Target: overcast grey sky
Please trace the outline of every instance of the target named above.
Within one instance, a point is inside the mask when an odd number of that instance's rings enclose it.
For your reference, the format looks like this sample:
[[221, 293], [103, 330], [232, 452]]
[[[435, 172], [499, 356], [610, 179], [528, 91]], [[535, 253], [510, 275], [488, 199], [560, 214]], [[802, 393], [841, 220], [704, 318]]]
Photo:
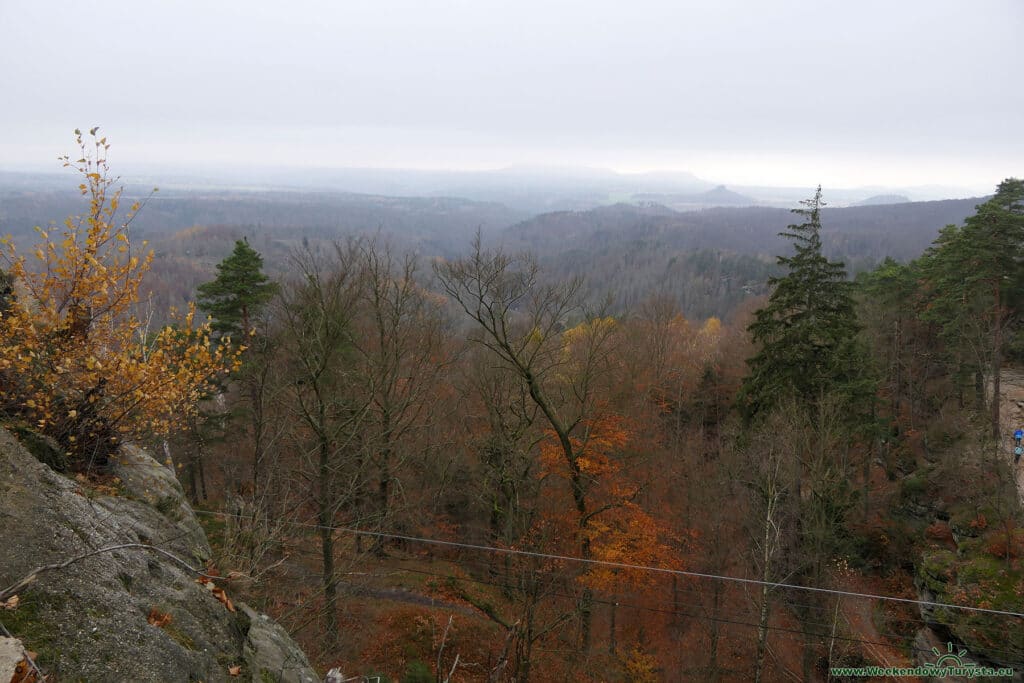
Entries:
[[664, 0], [512, 0], [160, 1], [0, 0], [0, 167], [49, 167], [56, 154], [70, 150], [72, 128], [99, 124], [114, 142], [113, 165], [146, 161], [186, 166], [224, 163], [431, 168], [490, 168], [516, 164], [607, 167], [625, 171], [677, 169], [722, 182], [785, 185], [956, 184], [990, 190], [1002, 177], [1024, 174], [1024, 0]]

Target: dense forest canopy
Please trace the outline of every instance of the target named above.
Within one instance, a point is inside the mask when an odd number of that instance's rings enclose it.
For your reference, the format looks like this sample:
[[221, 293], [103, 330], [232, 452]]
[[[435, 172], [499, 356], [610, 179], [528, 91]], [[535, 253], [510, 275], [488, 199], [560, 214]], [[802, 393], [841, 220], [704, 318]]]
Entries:
[[[1023, 353], [1024, 182], [1008, 178], [989, 199], [828, 209], [821, 189], [794, 212], [752, 208], [681, 213], [653, 204], [540, 215], [527, 220], [504, 207], [456, 200], [286, 196], [180, 198], [127, 208], [106, 167], [107, 142], [80, 134], [83, 160], [66, 162], [83, 177], [78, 217], [37, 231], [35, 248], [8, 242], [0, 298], [0, 415], [19, 434], [54, 440], [63, 456], [47, 463], [103, 495], [118, 495], [105, 468], [123, 439], [149, 442], [167, 455], [214, 540], [219, 570], [239, 581], [230, 587], [282, 619], [319, 665], [413, 681], [680, 680], [819, 680], [835, 667], [914, 665], [947, 639], [989, 667], [1024, 667], [1022, 509], [1010, 431], [1023, 416], [1005, 394], [1024, 400], [1024, 379], [1010, 370]], [[197, 300], [207, 324], [191, 310], [158, 323], [147, 285], [167, 301]], [[193, 225], [213, 205], [226, 226]]]

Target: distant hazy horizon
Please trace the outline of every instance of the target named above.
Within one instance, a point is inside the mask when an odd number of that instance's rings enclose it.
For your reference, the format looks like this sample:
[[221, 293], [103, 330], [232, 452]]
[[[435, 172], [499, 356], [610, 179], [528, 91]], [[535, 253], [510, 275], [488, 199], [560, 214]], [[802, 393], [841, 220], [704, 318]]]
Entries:
[[[828, 187], [848, 189], [906, 190], [920, 188], [932, 197], [961, 196], [989, 194], [1000, 180], [1024, 175], [1024, 163], [1006, 165], [998, 170], [990, 168], [972, 168], [961, 162], [958, 172], [945, 172], [942, 164], [931, 164], [917, 173], [913, 168], [900, 170], [884, 164], [876, 170], [868, 164], [861, 172], [851, 166], [830, 173], [828, 166], [808, 160], [773, 160], [765, 158], [728, 162], [710, 156], [704, 163], [691, 166], [615, 166], [610, 164], [550, 162], [538, 158], [447, 166], [386, 160], [376, 164], [346, 155], [343, 163], [329, 164], [330, 160], [284, 159], [274, 162], [256, 159], [247, 161], [243, 150], [223, 156], [189, 155], [185, 145], [163, 145], [143, 140], [134, 145], [124, 136], [101, 125], [102, 134], [109, 136], [113, 145], [110, 155], [111, 164], [119, 173], [200, 177], [205, 176], [230, 177], [240, 181], [248, 175], [334, 171], [462, 173], [489, 173], [519, 171], [567, 176], [612, 173], [625, 176], [664, 175], [691, 175], [715, 185], [731, 187], [751, 187], [806, 188], [821, 184]], [[6, 143], [0, 143], [0, 171], [32, 173], [58, 173], [62, 168], [56, 156], [74, 151], [71, 131], [67, 130], [51, 145], [39, 144], [18, 146], [26, 155], [22, 158], [6, 149]], [[215, 148], [223, 152], [226, 148], [223, 143]], [[296, 147], [296, 153], [301, 154], [305, 148]]]
[[1005, 177], [1024, 173], [1024, 138], [1020, 129], [1024, 89], [1013, 86], [1024, 58], [1024, 3], [1014, 0], [932, 0], [837, 2], [719, 0], [714, 2], [519, 1], [401, 0], [272, 3], [234, 0], [151, 3], [5, 0], [0, 3], [0, 129], [0, 168], [49, 170], [56, 155], [71, 149], [71, 129], [99, 124], [115, 145], [112, 159], [119, 167], [220, 168], [320, 167], [479, 170], [521, 165], [611, 169], [620, 172], [683, 171], [725, 185], [876, 187], [953, 186], [984, 193]]
[[[609, 168], [531, 165], [449, 169], [430, 168], [255, 165], [126, 162], [111, 151], [111, 170], [125, 183], [132, 185], [157, 185], [169, 189], [233, 188], [252, 190], [336, 191], [401, 196], [462, 196], [473, 199], [482, 190], [549, 189], [555, 194], [569, 186], [581, 191], [614, 185], [633, 186], [636, 192], [699, 193], [718, 187], [750, 194], [758, 199], [758, 205], [780, 205], [796, 205], [797, 200], [809, 197], [817, 183], [800, 184], [742, 183], [707, 177], [681, 169], [660, 169], [648, 171], [620, 171]], [[996, 185], [982, 186], [944, 184], [894, 185], [873, 184], [844, 186], [823, 185], [827, 203], [841, 206], [877, 195], [901, 195], [913, 202], [988, 196]], [[70, 173], [55, 159], [51, 164], [0, 164], [0, 185], [4, 184], [4, 175], [46, 178], [46, 186], [57, 188]]]

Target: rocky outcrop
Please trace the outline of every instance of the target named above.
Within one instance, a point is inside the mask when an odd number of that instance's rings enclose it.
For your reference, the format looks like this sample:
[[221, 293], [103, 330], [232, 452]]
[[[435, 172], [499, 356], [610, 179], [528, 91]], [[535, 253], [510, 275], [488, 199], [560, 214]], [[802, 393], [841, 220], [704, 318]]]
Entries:
[[17, 609], [0, 610], [0, 622], [29, 649], [38, 653], [38, 665], [57, 674], [59, 680], [164, 682], [215, 681], [280, 681], [307, 683], [319, 680], [301, 650], [279, 625], [241, 604], [233, 613], [183, 565], [200, 566], [210, 555], [209, 545], [173, 474], [140, 449], [126, 448], [113, 466], [121, 487], [95, 488], [57, 473], [31, 455], [8, 431], [0, 429], [0, 580], [0, 591], [41, 567], [114, 545], [140, 543], [160, 547], [181, 561], [150, 551], [131, 547], [93, 555], [61, 568], [40, 573], [35, 581], [19, 590]]
[[172, 471], [152, 458], [144, 449], [128, 444], [119, 449], [118, 453], [110, 458], [109, 472], [118, 478], [128, 495], [150, 505], [162, 514], [165, 520], [173, 524], [180, 533], [180, 540], [187, 548], [188, 556], [203, 565], [212, 555], [206, 536], [185, 496], [183, 489]]
[[[987, 597], [982, 606], [989, 609], [1015, 613], [1020, 611], [1017, 591], [1022, 579], [1022, 572], [1014, 566], [980, 552], [969, 553], [962, 542], [957, 552], [938, 550], [926, 553], [919, 564], [915, 580], [919, 600], [929, 604], [920, 605], [921, 617], [936, 638], [943, 639], [965, 649], [974, 661], [997, 668], [1014, 668], [1019, 674], [1024, 672], [1024, 628], [1017, 617], [990, 612], [967, 611], [938, 605], [979, 604], [982, 595]], [[1022, 680], [1020, 675], [1010, 680]]]
[[241, 604], [239, 608], [250, 622], [244, 645], [243, 652], [249, 669], [264, 677], [259, 680], [284, 681], [306, 681], [302, 674], [310, 669], [305, 655], [298, 649], [285, 630], [266, 615], [257, 613], [246, 605]]

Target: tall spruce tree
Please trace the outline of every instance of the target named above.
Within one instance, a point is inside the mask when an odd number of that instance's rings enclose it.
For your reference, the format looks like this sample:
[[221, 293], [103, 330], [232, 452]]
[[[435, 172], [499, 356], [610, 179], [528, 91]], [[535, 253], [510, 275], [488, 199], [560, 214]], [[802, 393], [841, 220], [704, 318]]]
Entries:
[[859, 329], [852, 294], [852, 284], [847, 279], [843, 263], [830, 261], [823, 255], [820, 235], [822, 199], [820, 185], [811, 199], [802, 201], [803, 208], [793, 210], [805, 222], [788, 226], [788, 230], [779, 234], [793, 241], [793, 255], [778, 257], [778, 263], [788, 269], [786, 275], [768, 280], [774, 290], [766, 306], [757, 312], [755, 320], [748, 329], [760, 349], [748, 362], [750, 373], [744, 381], [740, 394], [740, 404], [748, 421], [792, 397], [805, 406], [817, 405], [825, 394], [838, 389], [855, 390], [862, 374], [857, 366], [860, 359], [855, 338]]
[[984, 377], [991, 380], [991, 430], [993, 438], [1000, 437], [1000, 378], [1006, 326], [1021, 309], [1024, 302], [1024, 210], [1024, 181], [1011, 178], [1000, 183], [993, 198], [976, 207], [976, 213], [966, 219], [963, 227], [947, 226], [922, 260], [930, 295], [924, 318], [939, 325], [941, 332], [949, 347], [956, 374], [960, 381], [973, 370], [979, 409], [983, 406]]
[[254, 489], [260, 489], [263, 477], [262, 463], [267, 454], [266, 436], [268, 428], [265, 410], [265, 396], [269, 365], [268, 359], [269, 349], [266, 337], [256, 335], [255, 324], [262, 311], [278, 292], [279, 286], [262, 272], [263, 262], [261, 255], [244, 239], [236, 241], [233, 252], [217, 265], [217, 278], [198, 287], [198, 305], [213, 317], [213, 329], [220, 334], [222, 339], [230, 338], [233, 344], [243, 344], [249, 348], [244, 356], [241, 370], [235, 377], [241, 384], [249, 403], [247, 407], [252, 439], [252, 477]]
[[254, 319], [277, 292], [278, 286], [262, 272], [263, 262], [262, 256], [248, 244], [247, 239], [236, 240], [233, 252], [217, 265], [217, 278], [198, 287], [198, 302], [200, 309], [213, 316], [213, 329], [223, 336], [228, 336], [239, 341], [252, 333]]
[[[853, 286], [847, 279], [843, 263], [830, 261], [823, 255], [821, 239], [821, 187], [794, 212], [805, 220], [780, 234], [793, 242], [793, 254], [777, 258], [788, 273], [770, 280], [773, 291], [766, 306], [758, 311], [749, 329], [760, 350], [747, 361], [750, 371], [741, 388], [739, 402], [748, 422], [756, 422], [759, 429], [775, 418], [792, 425], [794, 440], [784, 448], [792, 463], [792, 495], [785, 497], [794, 519], [791, 557], [793, 580], [808, 586], [821, 586], [828, 560], [841, 550], [846, 515], [853, 505], [851, 444], [858, 433], [866, 436], [872, 423], [875, 384], [863, 346], [859, 340]], [[807, 632], [813, 631], [812, 620], [827, 606], [816, 595], [795, 613]], [[804, 679], [810, 680], [821, 643], [813, 635], [805, 642], [803, 662]]]

